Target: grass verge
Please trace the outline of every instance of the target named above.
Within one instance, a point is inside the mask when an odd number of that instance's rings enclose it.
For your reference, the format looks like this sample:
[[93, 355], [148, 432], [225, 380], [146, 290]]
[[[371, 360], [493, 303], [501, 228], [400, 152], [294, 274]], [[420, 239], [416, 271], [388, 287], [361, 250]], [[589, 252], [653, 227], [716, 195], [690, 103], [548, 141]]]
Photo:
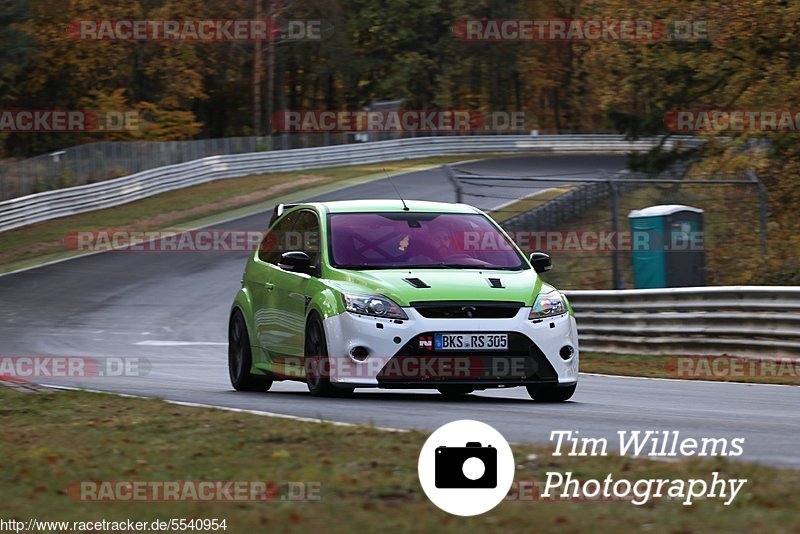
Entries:
[[[666, 478], [709, 478], [715, 470], [724, 478], [745, 478], [749, 480], [730, 507], [713, 498], [684, 507], [679, 500], [660, 499], [640, 507], [627, 502], [564, 502], [508, 501], [482, 516], [467, 518], [453, 517], [435, 508], [424, 495], [417, 480], [417, 457], [427, 435], [419, 432], [393, 433], [366, 427], [345, 427], [170, 405], [163, 402], [81, 392], [23, 394], [0, 388], [1, 442], [5, 468], [0, 475], [0, 494], [4, 495], [2, 519], [80, 521], [105, 519], [110, 521], [205, 518], [226, 519], [228, 533], [265, 531], [386, 532], [464, 532], [479, 528], [494, 531], [528, 531], [535, 525], [536, 530], [582, 531], [647, 530], [678, 532], [752, 531], [797, 532], [800, 527], [797, 488], [800, 483], [800, 472], [716, 459], [658, 462], [620, 457], [554, 457], [548, 447], [515, 444], [516, 480], [545, 480], [547, 471], [572, 472], [577, 479], [605, 478], [611, 472], [615, 479]], [[261, 481], [318, 483], [320, 500], [311, 502], [277, 499], [270, 502], [89, 502], [77, 500], [67, 491], [71, 483], [84, 480], [99, 481], [168, 480]], [[263, 395], [265, 408], [270, 397]]]
[[585, 352], [581, 352], [581, 372], [642, 377], [716, 381], [770, 384], [780, 384], [800, 386], [800, 361], [796, 358], [784, 358], [775, 360], [746, 358], [731, 356], [674, 356], [626, 355]]

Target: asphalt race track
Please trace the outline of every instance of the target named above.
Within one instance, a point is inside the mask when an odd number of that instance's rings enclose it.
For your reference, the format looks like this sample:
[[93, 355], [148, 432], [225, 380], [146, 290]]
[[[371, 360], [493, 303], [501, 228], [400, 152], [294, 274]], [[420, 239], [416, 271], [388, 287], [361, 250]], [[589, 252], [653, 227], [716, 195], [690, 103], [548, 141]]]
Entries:
[[[303, 383], [276, 383], [268, 394], [235, 393], [228, 382], [226, 332], [230, 304], [238, 286], [247, 253], [197, 252], [174, 253], [118, 251], [82, 257], [0, 277], [0, 356], [73, 356], [141, 358], [152, 368], [143, 376], [40, 380], [44, 382], [198, 403], [349, 422], [370, 423], [383, 427], [433, 429], [452, 420], [471, 418], [492, 424], [511, 441], [546, 442], [552, 430], [577, 430], [584, 437], [606, 437], [614, 445], [617, 430], [679, 430], [683, 437], [745, 437], [743, 460], [800, 467], [800, 451], [796, 444], [800, 420], [800, 389], [791, 387], [642, 379], [583, 375], [573, 402], [544, 406], [531, 402], [523, 388], [476, 393], [462, 401], [447, 401], [434, 391], [358, 390], [354, 399], [318, 399], [310, 397]], [[483, 173], [552, 175], [624, 168], [623, 156], [552, 156], [479, 161], [462, 166]], [[408, 199], [453, 201], [454, 193], [442, 171], [435, 170], [399, 175], [394, 181]], [[321, 200], [394, 197], [394, 191], [384, 179], [317, 196]], [[261, 213], [214, 226], [227, 229], [263, 230], [269, 214]], [[477, 197], [464, 199], [484, 209], [507, 203], [505, 199]], [[504, 189], [503, 195], [528, 194], [533, 190]]]

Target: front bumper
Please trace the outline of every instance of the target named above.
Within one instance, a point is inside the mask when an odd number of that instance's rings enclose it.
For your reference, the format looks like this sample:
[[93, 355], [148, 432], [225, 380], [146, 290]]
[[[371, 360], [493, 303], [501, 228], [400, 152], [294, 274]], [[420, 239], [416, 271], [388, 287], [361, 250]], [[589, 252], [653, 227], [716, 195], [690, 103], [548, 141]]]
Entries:
[[[331, 382], [345, 386], [370, 387], [435, 387], [454, 384], [474, 386], [478, 388], [538, 384], [570, 385], [577, 382], [579, 362], [577, 330], [574, 318], [568, 314], [535, 321], [528, 320], [531, 307], [521, 307], [514, 317], [499, 319], [434, 319], [422, 317], [414, 308], [403, 308], [410, 319], [401, 321], [344, 313], [325, 319], [324, 323], [329, 355]], [[437, 352], [429, 343], [435, 333], [508, 333], [509, 350], [505, 352]], [[564, 347], [571, 347], [572, 356], [565, 360], [560, 354]], [[358, 351], [352, 352], [359, 347], [367, 350], [366, 358]]]

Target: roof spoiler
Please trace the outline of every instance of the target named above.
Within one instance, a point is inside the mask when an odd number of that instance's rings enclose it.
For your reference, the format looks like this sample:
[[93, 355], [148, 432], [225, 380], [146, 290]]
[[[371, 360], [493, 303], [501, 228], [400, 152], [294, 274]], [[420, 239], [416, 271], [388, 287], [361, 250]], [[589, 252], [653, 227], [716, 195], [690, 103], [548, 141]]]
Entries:
[[283, 215], [286, 210], [296, 207], [301, 204], [278, 204], [273, 210], [272, 214], [268, 223], [268, 227], [271, 227], [276, 220], [278, 218]]

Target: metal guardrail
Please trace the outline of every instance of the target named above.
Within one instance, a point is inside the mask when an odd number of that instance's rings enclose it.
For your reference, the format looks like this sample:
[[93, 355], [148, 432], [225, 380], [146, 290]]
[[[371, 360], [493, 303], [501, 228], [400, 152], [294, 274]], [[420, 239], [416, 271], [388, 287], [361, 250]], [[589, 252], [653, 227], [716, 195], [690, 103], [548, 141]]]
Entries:
[[582, 351], [626, 354], [701, 355], [733, 355], [762, 358], [800, 354], [800, 286], [729, 286], [631, 290], [583, 291], [566, 291], [567, 296], [575, 311]]
[[116, 206], [169, 191], [217, 180], [271, 172], [299, 170], [370, 163], [435, 156], [489, 153], [517, 153], [538, 152], [561, 153], [624, 153], [646, 150], [663, 143], [665, 148], [671, 148], [680, 143], [686, 146], [695, 146], [703, 141], [692, 137], [650, 138], [631, 141], [616, 135], [534, 136], [477, 136], [412, 138], [347, 145], [207, 157], [185, 163], [162, 167], [107, 181], [30, 195], [0, 202], [0, 232], [57, 218]]
[[[103, 181], [169, 165], [173, 165], [216, 155], [239, 154], [271, 150], [276, 148], [275, 138], [267, 137], [226, 137], [221, 138], [174, 141], [108, 141], [83, 144], [20, 160], [0, 160], [0, 201], [41, 192]], [[340, 139], [305, 138], [301, 141], [318, 143], [306, 145], [302, 147], [321, 146], [339, 144]]]

